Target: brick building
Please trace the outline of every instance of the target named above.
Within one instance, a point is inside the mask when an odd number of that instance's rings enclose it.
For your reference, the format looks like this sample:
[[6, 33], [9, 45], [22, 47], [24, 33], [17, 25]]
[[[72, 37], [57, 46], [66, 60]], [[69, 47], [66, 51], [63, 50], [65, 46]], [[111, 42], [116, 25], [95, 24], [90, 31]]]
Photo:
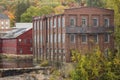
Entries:
[[10, 27], [10, 20], [8, 16], [4, 14], [0, 13], [0, 29], [4, 29], [2, 30], [7, 29], [11, 28]]
[[108, 49], [113, 50], [114, 46], [113, 31], [114, 33], [114, 11], [112, 10], [100, 8], [90, 7], [77, 7], [79, 8], [75, 8], [65, 9], [65, 10], [63, 14], [55, 15], [48, 15], [44, 16], [36, 17], [33, 18], [33, 38], [34, 42], [33, 43], [34, 57], [38, 60], [43, 60], [47, 59], [51, 61], [65, 61], [69, 62], [71, 59], [71, 50], [77, 50], [84, 54], [94, 50], [96, 46], [99, 46], [100, 50], [103, 52], [107, 51]]
[[18, 27], [12, 28], [14, 29], [9, 32], [9, 33], [2, 37], [2, 53], [9, 54], [20, 54], [18, 55], [32, 54], [32, 24], [31, 22], [31, 26], [27, 28], [26, 27], [22, 28], [16, 28]]
[[4, 36], [4, 35], [8, 33], [8, 32], [11, 28], [10, 27], [10, 20], [8, 16], [4, 14], [0, 13], [0, 38]]

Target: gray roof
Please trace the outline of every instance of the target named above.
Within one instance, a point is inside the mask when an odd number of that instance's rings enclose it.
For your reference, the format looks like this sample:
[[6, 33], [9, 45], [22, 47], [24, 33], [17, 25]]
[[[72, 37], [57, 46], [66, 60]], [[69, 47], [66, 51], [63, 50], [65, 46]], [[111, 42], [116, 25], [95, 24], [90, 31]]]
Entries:
[[15, 26], [17, 28], [25, 28], [32, 27], [32, 23], [16, 23]]
[[9, 17], [7, 15], [0, 13], [0, 19], [9, 19]]
[[1, 38], [5, 39], [16, 38], [25, 32], [31, 29], [32, 29], [32, 27], [30, 28], [16, 28], [10, 31], [10, 32]]

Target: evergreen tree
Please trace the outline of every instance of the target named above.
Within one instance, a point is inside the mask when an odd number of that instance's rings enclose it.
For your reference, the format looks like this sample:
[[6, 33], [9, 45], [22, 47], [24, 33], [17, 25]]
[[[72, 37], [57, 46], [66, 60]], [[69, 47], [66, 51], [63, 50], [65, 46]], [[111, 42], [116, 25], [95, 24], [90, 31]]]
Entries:
[[86, 0], [86, 2], [87, 6], [100, 7], [104, 7], [104, 3], [105, 4], [103, 0]]
[[[29, 3], [24, 2], [26, 1], [18, 1], [16, 8], [15, 16], [16, 18], [15, 17], [16, 21], [16, 22], [20, 22], [20, 18], [23, 13], [27, 10], [27, 7], [28, 9], [30, 5], [29, 4]], [[27, 2], [29, 2], [28, 0]]]

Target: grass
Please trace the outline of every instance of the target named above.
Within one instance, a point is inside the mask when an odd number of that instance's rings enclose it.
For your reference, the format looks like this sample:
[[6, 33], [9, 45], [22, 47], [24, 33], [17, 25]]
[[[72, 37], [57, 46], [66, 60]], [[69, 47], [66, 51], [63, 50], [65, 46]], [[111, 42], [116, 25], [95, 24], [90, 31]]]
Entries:
[[0, 54], [0, 59], [30, 59], [34, 57], [31, 55], [22, 55], [10, 54]]

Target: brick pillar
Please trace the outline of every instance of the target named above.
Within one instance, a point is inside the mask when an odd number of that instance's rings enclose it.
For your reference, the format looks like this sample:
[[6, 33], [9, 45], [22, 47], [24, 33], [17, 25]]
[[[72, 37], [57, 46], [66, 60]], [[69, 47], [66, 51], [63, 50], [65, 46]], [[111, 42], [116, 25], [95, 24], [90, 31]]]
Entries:
[[65, 56], [66, 58], [66, 62], [69, 62], [70, 60], [70, 54], [69, 41], [69, 34], [66, 34], [66, 38], [65, 36], [66, 40], [66, 43], [65, 41], [66, 47], [66, 52]]
[[77, 19], [76, 23], [77, 21], [77, 26], [80, 26], [80, 16], [81, 15], [77, 14]]
[[89, 20], [88, 25], [89, 26], [91, 27], [92, 25], [92, 20], [91, 22], [92, 17], [91, 13], [88, 18], [88, 22]]
[[104, 25], [103, 20], [104, 22], [104, 18], [102, 14], [101, 13], [99, 21], [99, 25], [100, 27]]

